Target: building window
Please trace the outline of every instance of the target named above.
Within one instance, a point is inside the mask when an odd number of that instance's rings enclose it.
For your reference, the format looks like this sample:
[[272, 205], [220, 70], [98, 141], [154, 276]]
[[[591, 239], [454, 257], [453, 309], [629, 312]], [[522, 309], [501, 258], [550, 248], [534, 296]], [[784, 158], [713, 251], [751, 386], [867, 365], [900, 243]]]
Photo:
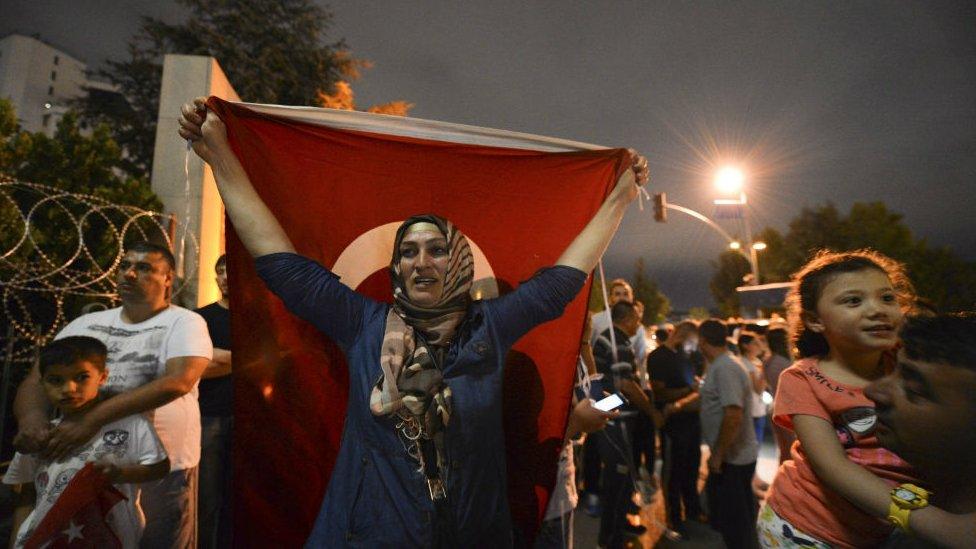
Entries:
[[53, 86], [49, 86], [48, 91], [48, 95], [53, 95], [54, 91], [54, 87]]
[[53, 62], [55, 66], [59, 64], [59, 56], [55, 54]]
[[48, 128], [50, 124], [51, 116], [50, 114], [44, 114], [42, 118], [42, 125], [44, 128]]
[[57, 74], [56, 71], [52, 71], [51, 74], [51, 80], [55, 82]]

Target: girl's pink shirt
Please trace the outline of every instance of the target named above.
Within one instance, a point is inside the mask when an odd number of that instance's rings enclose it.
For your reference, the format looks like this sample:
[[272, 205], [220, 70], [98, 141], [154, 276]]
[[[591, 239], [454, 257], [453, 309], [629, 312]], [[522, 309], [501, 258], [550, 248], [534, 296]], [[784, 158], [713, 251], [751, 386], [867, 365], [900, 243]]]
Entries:
[[[876, 425], [875, 405], [860, 388], [849, 387], [826, 376], [820, 371], [817, 358], [807, 358], [798, 361], [781, 373], [775, 398], [773, 421], [786, 429], [793, 430], [792, 416], [799, 414], [818, 417], [832, 423], [848, 458], [893, 486], [907, 482], [918, 483], [911, 465], [880, 445], [874, 433]], [[892, 532], [892, 526], [884, 520], [869, 515], [820, 482], [811, 466], [801, 443], [798, 439], [791, 448], [791, 459], [782, 464], [770, 490], [767, 501], [777, 514], [803, 532], [838, 547], [864, 547], [878, 545]]]

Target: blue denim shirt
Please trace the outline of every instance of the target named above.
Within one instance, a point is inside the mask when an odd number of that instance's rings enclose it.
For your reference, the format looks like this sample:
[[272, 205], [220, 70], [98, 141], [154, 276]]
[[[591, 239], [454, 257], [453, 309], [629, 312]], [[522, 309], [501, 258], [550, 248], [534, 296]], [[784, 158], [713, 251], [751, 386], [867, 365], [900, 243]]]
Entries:
[[[280, 253], [263, 256], [255, 260], [258, 274], [291, 312], [316, 326], [344, 350], [350, 370], [349, 402], [340, 450], [318, 518], [306, 547], [426, 547], [432, 544], [434, 510], [424, 478], [398, 438], [391, 418], [374, 416], [369, 409], [369, 393], [381, 374], [379, 360], [389, 305], [369, 299], [345, 287], [334, 274], [315, 261], [293, 254]], [[512, 545], [512, 528], [507, 496], [507, 484], [502, 423], [502, 373], [506, 352], [520, 337], [539, 324], [559, 317], [581, 288], [587, 275], [576, 269], [562, 266], [544, 269], [506, 296], [472, 303], [446, 358], [442, 376], [452, 391], [453, 413], [445, 437], [448, 472], [444, 481], [462, 547], [504, 547]]]

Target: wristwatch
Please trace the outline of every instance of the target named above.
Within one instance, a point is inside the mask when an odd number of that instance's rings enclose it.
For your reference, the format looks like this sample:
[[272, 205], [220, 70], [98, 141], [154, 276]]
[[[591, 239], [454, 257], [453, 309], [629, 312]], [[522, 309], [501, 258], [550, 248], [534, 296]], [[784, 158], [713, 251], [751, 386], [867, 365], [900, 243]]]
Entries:
[[909, 518], [911, 511], [923, 508], [927, 506], [930, 493], [926, 490], [913, 484], [905, 483], [891, 490], [890, 494], [891, 500], [887, 520], [905, 532], [909, 534]]

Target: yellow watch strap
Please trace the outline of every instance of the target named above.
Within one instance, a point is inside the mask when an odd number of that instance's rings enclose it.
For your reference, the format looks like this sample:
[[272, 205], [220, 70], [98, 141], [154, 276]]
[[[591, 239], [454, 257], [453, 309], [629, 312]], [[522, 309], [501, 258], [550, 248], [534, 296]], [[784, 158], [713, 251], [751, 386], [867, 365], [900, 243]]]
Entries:
[[910, 533], [909, 520], [911, 510], [900, 507], [892, 501], [889, 506], [889, 511], [887, 519], [888, 521], [898, 527], [906, 533]]

